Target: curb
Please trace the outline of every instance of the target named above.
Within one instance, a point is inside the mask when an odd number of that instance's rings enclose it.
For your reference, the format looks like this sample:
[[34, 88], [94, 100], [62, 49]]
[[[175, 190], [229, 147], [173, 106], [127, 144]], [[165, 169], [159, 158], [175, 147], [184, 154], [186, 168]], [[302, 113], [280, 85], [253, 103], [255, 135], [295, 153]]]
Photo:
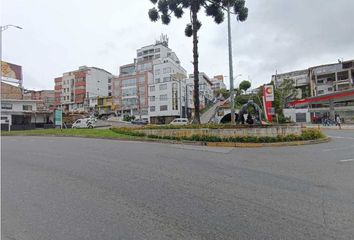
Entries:
[[199, 146], [218, 147], [222, 147], [245, 148], [249, 148], [272, 147], [276, 147], [297, 146], [310, 145], [317, 144], [326, 143], [332, 140], [328, 137], [322, 139], [302, 141], [285, 142], [265, 143], [250, 143], [228, 142], [209, 142], [187, 141], [165, 140], [148, 138], [142, 139], [120, 138], [99, 137], [83, 136], [76, 136], [68, 135], [70, 136], [60, 135], [38, 135], [32, 134], [34, 135], [6, 135], [9, 136], [28, 136], [51, 137], [60, 137], [83, 138], [99, 139], [108, 140], [128, 141], [137, 142], [143, 142], [158, 143], [169, 144], [192, 145]]
[[329, 137], [326, 137], [326, 138], [314, 140], [300, 141], [285, 142], [265, 143], [243, 143], [223, 142], [205, 142], [206, 146], [215, 147], [228, 147], [249, 148], [270, 147], [276, 147], [297, 146], [310, 145], [324, 143], [331, 141]]

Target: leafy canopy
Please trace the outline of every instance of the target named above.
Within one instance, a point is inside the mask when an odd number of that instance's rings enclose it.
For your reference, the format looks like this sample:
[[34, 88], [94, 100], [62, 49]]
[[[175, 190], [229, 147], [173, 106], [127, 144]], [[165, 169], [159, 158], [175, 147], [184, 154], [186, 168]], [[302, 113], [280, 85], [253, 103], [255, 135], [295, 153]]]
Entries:
[[[167, 25], [170, 23], [172, 13], [176, 18], [180, 18], [185, 14], [186, 9], [190, 8], [190, 10], [198, 12], [202, 9], [204, 9], [207, 16], [211, 16], [218, 25], [224, 21], [224, 10], [226, 10], [229, 4], [232, 14], [236, 15], [238, 21], [242, 22], [246, 20], [248, 16], [248, 9], [245, 5], [245, 0], [150, 0], [155, 6], [148, 11], [148, 14], [151, 21], [155, 22], [161, 19], [162, 23]], [[192, 23], [186, 25], [185, 32], [186, 37], [192, 37]], [[198, 31], [202, 25], [199, 19], [196, 24], [196, 30]]]
[[245, 93], [251, 86], [251, 85], [250, 81], [245, 80], [241, 82], [239, 86], [239, 89], [244, 91]]

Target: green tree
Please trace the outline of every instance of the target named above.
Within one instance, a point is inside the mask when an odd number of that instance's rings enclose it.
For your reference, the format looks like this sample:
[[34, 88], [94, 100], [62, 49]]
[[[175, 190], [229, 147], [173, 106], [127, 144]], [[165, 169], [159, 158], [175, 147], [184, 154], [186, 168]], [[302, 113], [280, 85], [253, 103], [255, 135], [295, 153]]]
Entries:
[[161, 18], [162, 23], [168, 25], [171, 20], [171, 15], [174, 14], [176, 18], [181, 18], [183, 15], [185, 10], [189, 10], [190, 20], [185, 29], [185, 35], [188, 37], [193, 37], [193, 51], [194, 83], [194, 96], [195, 118], [195, 122], [199, 124], [200, 123], [199, 104], [199, 80], [198, 57], [199, 59], [198, 50], [198, 38], [197, 33], [202, 24], [198, 19], [198, 14], [202, 8], [204, 9], [207, 16], [213, 17], [215, 22], [218, 24], [222, 23], [224, 19], [224, 12], [227, 6], [233, 7], [233, 12], [236, 16], [238, 21], [246, 21], [248, 14], [248, 8], [245, 7], [245, 0], [149, 0], [156, 6], [149, 10], [148, 14], [151, 21], [155, 22]]
[[221, 95], [226, 99], [230, 96], [230, 91], [226, 89], [217, 89], [219, 90], [215, 90], [214, 93], [215, 96], [218, 97]]
[[239, 85], [239, 89], [244, 91], [245, 93], [251, 86], [251, 82], [246, 80], [242, 81]]
[[278, 114], [279, 122], [284, 122], [285, 118], [283, 113], [283, 109], [286, 108], [287, 104], [296, 98], [297, 93], [297, 89], [295, 87], [295, 83], [293, 79], [284, 79], [280, 85], [275, 89], [274, 96], [274, 106], [276, 114]]

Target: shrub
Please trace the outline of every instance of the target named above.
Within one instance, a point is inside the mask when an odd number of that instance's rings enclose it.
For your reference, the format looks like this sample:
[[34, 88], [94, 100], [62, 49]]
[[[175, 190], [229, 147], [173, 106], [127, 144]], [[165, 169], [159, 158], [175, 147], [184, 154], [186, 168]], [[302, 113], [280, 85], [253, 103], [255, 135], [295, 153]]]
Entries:
[[302, 131], [301, 135], [292, 134], [285, 136], [279, 135], [275, 137], [265, 136], [259, 136], [261, 137], [253, 136], [241, 136], [227, 137], [223, 138], [218, 136], [208, 135], [193, 135], [189, 137], [168, 136], [148, 135], [144, 133], [136, 131], [136, 130], [141, 128], [127, 128], [121, 127], [123, 128], [111, 128], [111, 130], [117, 133], [126, 135], [130, 136], [143, 137], [145, 136], [149, 138], [156, 139], [161, 139], [181, 141], [182, 140], [204, 142], [229, 142], [252, 143], [262, 143], [283, 142], [287, 142], [303, 140], [313, 140], [323, 138], [325, 137], [322, 132], [316, 129], [306, 129]]
[[306, 129], [302, 131], [301, 135], [301, 139], [304, 140], [311, 140], [318, 139], [326, 137], [325, 136], [320, 130], [316, 129]]

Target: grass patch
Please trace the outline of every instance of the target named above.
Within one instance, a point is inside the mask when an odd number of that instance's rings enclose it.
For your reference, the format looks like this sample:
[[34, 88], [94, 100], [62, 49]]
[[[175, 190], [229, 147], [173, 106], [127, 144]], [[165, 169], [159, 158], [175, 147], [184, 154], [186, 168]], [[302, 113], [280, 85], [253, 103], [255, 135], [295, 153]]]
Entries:
[[58, 136], [71, 136], [86, 137], [107, 138], [132, 138], [132, 136], [131, 135], [127, 135], [121, 134], [115, 132], [110, 129], [40, 129], [38, 130], [32, 130], [16, 131], [12, 131], [8, 132], [2, 131], [1, 134], [3, 136]]
[[85, 137], [98, 138], [117, 139], [146, 140], [148, 139], [153, 140], [164, 140], [183, 141], [206, 142], [222, 142], [245, 143], [266, 143], [283, 142], [302, 141], [322, 139], [326, 137], [319, 129], [304, 129], [300, 135], [291, 134], [286, 136], [267, 137], [247, 136], [224, 137], [207, 135], [193, 135], [189, 137], [166, 136], [150, 135], [136, 131], [139, 129], [133, 128], [112, 128], [110, 129], [44, 129], [36, 130], [14, 131], [7, 132], [3, 131], [1, 133], [2, 136], [70, 136]]

